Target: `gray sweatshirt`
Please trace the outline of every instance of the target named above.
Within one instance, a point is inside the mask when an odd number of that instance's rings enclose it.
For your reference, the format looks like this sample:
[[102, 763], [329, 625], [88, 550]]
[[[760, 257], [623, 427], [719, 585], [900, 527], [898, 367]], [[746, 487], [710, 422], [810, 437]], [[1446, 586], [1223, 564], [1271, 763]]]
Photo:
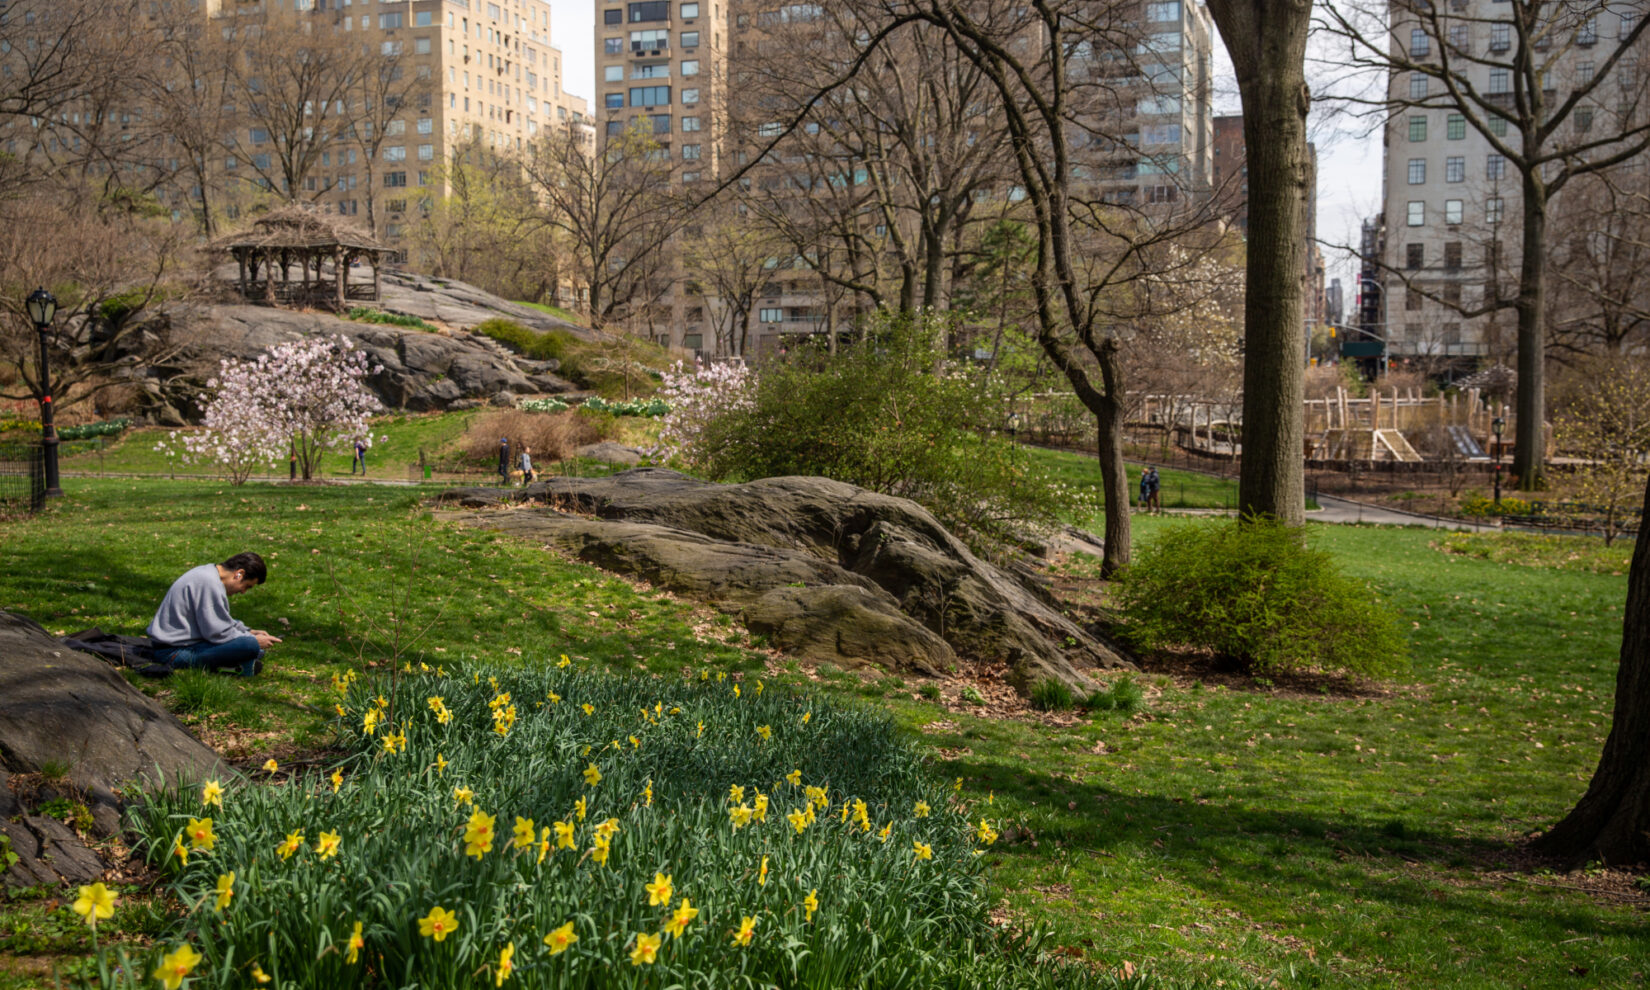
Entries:
[[147, 634], [156, 644], [178, 646], [203, 642], [222, 643], [250, 633], [246, 624], [231, 618], [227, 593], [217, 571], [217, 564], [205, 564], [189, 570], [174, 582], [167, 592], [147, 630]]

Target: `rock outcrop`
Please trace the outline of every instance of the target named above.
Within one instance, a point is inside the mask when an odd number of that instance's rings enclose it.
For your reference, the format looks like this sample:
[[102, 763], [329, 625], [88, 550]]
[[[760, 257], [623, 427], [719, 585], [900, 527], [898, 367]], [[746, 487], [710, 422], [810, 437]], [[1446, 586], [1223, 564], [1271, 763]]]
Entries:
[[20, 801], [12, 784], [31, 779], [50, 794], [38, 793], [33, 797], [61, 796], [86, 805], [97, 833], [112, 834], [119, 828], [121, 801], [118, 790], [134, 780], [152, 784], [184, 775], [197, 779], [216, 773], [228, 774], [216, 754], [187, 731], [172, 715], [124, 680], [110, 665], [95, 657], [67, 649], [31, 620], [0, 611], [0, 785], [0, 824], [20, 861], [5, 875], [8, 883], [24, 885], [64, 881], [89, 882], [103, 867], [70, 829], [54, 819], [27, 813], [27, 802]]
[[638, 577], [741, 614], [747, 626], [790, 652], [851, 665], [874, 662], [891, 669], [936, 672], [961, 661], [1008, 664], [1010, 680], [1023, 692], [1040, 679], [1055, 678], [1082, 689], [1090, 684], [1085, 670], [1132, 665], [1117, 648], [1076, 624], [1026, 586], [975, 555], [918, 504], [822, 478], [775, 478], [739, 485], [716, 485], [663, 469], [638, 469], [598, 479], [557, 478], [521, 489], [455, 489], [438, 497], [443, 504], [477, 509], [527, 501], [535, 507], [466, 516], [470, 523], [544, 541], [599, 566]]

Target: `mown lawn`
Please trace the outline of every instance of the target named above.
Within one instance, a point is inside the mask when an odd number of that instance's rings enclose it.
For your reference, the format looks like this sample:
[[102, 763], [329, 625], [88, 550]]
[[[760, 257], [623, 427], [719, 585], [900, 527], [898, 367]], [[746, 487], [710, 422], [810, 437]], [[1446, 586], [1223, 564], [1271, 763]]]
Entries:
[[[1159, 467], [1161, 501], [1165, 508], [1233, 509], [1237, 502], [1237, 479]], [[1090, 455], [1030, 446], [1024, 446], [1033, 464], [1055, 481], [1078, 487], [1098, 489], [1102, 482], [1098, 461]], [[1131, 504], [1138, 497], [1140, 478], [1144, 464], [1127, 464]]]
[[[920, 699], [917, 683], [878, 686], [898, 721], [933, 750], [936, 771], [991, 807], [1005, 837], [988, 853], [989, 876], [1014, 920], [1052, 928], [1064, 954], [1115, 969], [1126, 962], [1178, 985], [1372, 987], [1641, 986], [1650, 969], [1650, 897], [1627, 882], [1589, 892], [1606, 878], [1527, 871], [1511, 843], [1557, 820], [1584, 789], [1608, 726], [1626, 578], [1589, 569], [1536, 567], [1435, 550], [1433, 531], [1313, 526], [1314, 538], [1401, 609], [1410, 626], [1414, 670], [1396, 682], [1349, 693], [1328, 682], [1251, 683], [1189, 672], [1144, 674], [1144, 709], [1073, 720], [989, 719]], [[250, 547], [270, 557], [272, 582], [234, 602], [239, 617], [288, 636], [260, 681], [162, 681], [161, 692], [211, 741], [251, 761], [329, 743], [327, 684], [333, 672], [393, 653], [373, 625], [428, 631], [411, 652], [519, 665], [564, 651], [614, 668], [665, 673], [699, 665], [754, 673], [759, 665], [731, 624], [524, 545], [430, 520], [411, 494], [379, 489], [74, 480], [68, 497], [34, 521], [0, 524], [0, 604], [65, 632], [92, 625], [137, 632], [171, 579], [186, 567]], [[75, 954], [81, 942], [34, 941], [46, 917], [38, 908], [0, 913], [0, 951]], [[1139, 540], [1185, 520], [1136, 519]], [[863, 694], [851, 681], [810, 682], [810, 690]]]

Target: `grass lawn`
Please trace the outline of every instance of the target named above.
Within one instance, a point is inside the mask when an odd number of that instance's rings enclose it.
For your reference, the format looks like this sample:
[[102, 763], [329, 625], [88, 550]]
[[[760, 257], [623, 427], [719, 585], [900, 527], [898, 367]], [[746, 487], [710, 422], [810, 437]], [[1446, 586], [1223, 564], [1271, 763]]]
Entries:
[[[1557, 820], [1583, 791], [1608, 728], [1626, 578], [1577, 567], [1536, 567], [1434, 548], [1431, 530], [1312, 526], [1314, 536], [1353, 576], [1372, 582], [1408, 619], [1414, 660], [1410, 675], [1350, 696], [1307, 681], [1257, 685], [1226, 677], [1148, 672], [1143, 710], [1078, 718], [991, 719], [922, 699], [914, 682], [809, 681], [809, 690], [876, 696], [933, 754], [937, 772], [989, 806], [1005, 836], [985, 857], [1004, 910], [1021, 923], [1051, 928], [1063, 954], [1113, 968], [1128, 962], [1177, 986], [1400, 987], [1638, 987], [1650, 973], [1650, 899], [1616, 873], [1558, 876], [1523, 869], [1510, 843]], [[753, 672], [760, 668], [729, 620], [699, 612], [525, 545], [431, 521], [410, 493], [381, 489], [76, 480], [42, 518], [0, 525], [0, 601], [54, 629], [140, 630], [170, 580], [188, 566], [246, 548], [270, 557], [272, 582], [234, 602], [239, 618], [288, 636], [259, 681], [175, 678], [158, 684], [162, 696], [214, 744], [254, 763], [329, 743], [330, 675], [393, 652], [373, 629], [400, 617], [403, 630], [429, 630], [413, 655], [535, 665], [564, 651], [618, 669], [664, 673], [700, 665]], [[0, 952], [68, 963], [85, 950], [84, 938], [52, 935], [63, 909], [43, 910], [38, 900], [0, 907]], [[1137, 518], [1138, 540], [1187, 521], [1172, 518]], [[122, 929], [142, 933], [141, 910]]]
[[[1164, 508], [1232, 509], [1237, 503], [1237, 477], [1227, 478], [1160, 467], [1159, 474], [1161, 481], [1160, 495]], [[1053, 480], [1070, 485], [1098, 488], [1102, 483], [1098, 461], [1093, 456], [1026, 445], [1025, 450], [1034, 465], [1047, 473]], [[1131, 463], [1126, 466], [1131, 501], [1138, 497], [1139, 481], [1144, 465]]]
[[575, 325], [583, 327], [588, 325], [586, 320], [578, 314], [553, 305], [534, 302], [518, 301], [518, 304], [540, 311]]

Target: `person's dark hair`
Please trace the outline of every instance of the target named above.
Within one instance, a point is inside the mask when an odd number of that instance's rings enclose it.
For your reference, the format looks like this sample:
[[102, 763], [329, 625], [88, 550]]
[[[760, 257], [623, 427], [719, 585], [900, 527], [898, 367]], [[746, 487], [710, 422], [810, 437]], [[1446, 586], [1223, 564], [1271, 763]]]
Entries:
[[243, 571], [246, 577], [256, 581], [260, 586], [267, 580], [267, 569], [264, 561], [257, 553], [248, 551], [235, 554], [220, 564], [227, 571]]

